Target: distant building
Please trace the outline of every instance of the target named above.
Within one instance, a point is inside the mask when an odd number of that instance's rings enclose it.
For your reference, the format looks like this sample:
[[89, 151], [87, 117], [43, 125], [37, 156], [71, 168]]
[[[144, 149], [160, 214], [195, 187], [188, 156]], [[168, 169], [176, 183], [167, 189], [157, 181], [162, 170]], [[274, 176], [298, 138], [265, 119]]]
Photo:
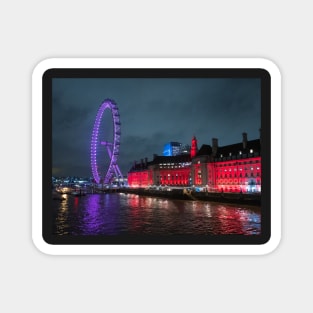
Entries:
[[179, 154], [190, 154], [191, 148], [191, 146], [187, 144], [182, 144], [181, 149], [181, 153]]
[[164, 145], [163, 152], [163, 156], [175, 156], [180, 154], [181, 152], [181, 150], [182, 144], [178, 142], [169, 142]]
[[218, 139], [212, 138], [212, 146], [205, 144], [198, 150], [196, 137], [193, 136], [190, 152], [189, 154], [154, 156], [153, 160], [148, 162], [147, 158], [139, 163], [134, 163], [128, 174], [128, 183], [130, 187], [145, 187], [153, 185], [184, 186], [190, 186], [199, 187], [205, 191], [226, 192], [261, 192], [261, 152], [260, 139], [248, 141], [246, 133], [242, 133], [242, 142], [220, 147], [218, 145]]
[[190, 152], [190, 146], [186, 144], [184, 144], [177, 142], [169, 142], [164, 145], [163, 152], [163, 156], [175, 156], [183, 154], [189, 154]]

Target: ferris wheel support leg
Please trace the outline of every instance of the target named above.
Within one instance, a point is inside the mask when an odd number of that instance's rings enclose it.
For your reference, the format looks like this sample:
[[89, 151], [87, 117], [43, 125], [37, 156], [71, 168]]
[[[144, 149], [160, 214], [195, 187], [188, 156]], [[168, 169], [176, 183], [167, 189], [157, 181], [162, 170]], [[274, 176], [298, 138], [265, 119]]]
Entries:
[[116, 165], [116, 169], [120, 177], [123, 178], [123, 176], [118, 166], [119, 165]]
[[119, 178], [118, 172], [116, 167], [118, 166], [114, 165], [113, 168], [114, 172], [116, 177]]
[[[113, 165], [113, 169], [116, 176], [118, 179], [119, 177], [123, 178], [123, 176], [117, 164], [115, 165]], [[110, 144], [106, 142], [102, 142], [100, 143], [106, 146], [109, 157], [112, 158], [112, 152], [110, 148]]]

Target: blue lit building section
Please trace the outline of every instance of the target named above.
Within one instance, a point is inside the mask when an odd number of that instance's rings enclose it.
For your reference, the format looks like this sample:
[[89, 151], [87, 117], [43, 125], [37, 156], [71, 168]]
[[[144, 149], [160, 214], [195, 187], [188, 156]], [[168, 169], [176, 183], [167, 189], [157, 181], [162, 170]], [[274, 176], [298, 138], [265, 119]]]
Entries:
[[172, 146], [171, 143], [168, 143], [164, 145], [163, 151], [163, 155], [166, 156], [172, 156], [173, 154]]
[[163, 156], [173, 156], [172, 146], [171, 143], [168, 143], [164, 145], [163, 152]]
[[178, 142], [169, 142], [164, 145], [163, 152], [163, 156], [173, 156], [180, 155], [181, 153], [182, 148], [182, 144]]

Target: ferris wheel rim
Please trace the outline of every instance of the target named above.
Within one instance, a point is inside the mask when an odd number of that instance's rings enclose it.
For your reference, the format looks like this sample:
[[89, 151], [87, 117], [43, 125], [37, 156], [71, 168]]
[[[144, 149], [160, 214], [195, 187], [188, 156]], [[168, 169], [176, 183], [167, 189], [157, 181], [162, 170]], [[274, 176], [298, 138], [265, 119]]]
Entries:
[[[108, 183], [112, 178], [114, 174], [114, 167], [117, 167], [117, 159], [119, 154], [120, 138], [121, 133], [120, 130], [120, 125], [119, 113], [116, 102], [111, 99], [105, 99], [100, 105], [97, 113], [94, 125], [92, 134], [91, 147], [91, 165], [93, 177], [96, 183], [99, 184], [101, 179], [103, 179], [104, 183]], [[113, 139], [112, 156], [109, 155], [110, 163], [106, 171], [103, 171], [104, 175], [101, 177], [98, 170], [97, 151], [97, 145], [100, 143], [98, 138], [100, 123], [101, 123], [103, 114], [106, 109], [110, 109], [113, 121]]]

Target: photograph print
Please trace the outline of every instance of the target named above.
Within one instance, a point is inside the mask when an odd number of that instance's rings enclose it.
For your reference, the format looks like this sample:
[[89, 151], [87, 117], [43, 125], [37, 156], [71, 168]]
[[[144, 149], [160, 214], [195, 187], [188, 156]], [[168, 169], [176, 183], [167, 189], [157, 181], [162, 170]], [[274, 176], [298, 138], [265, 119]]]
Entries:
[[270, 194], [270, 124], [266, 119], [270, 117], [270, 101], [268, 72], [258, 69], [131, 69], [118, 70], [71, 69], [52, 69], [45, 72], [43, 88], [44, 136], [44, 156], [43, 213], [43, 234], [46, 242], [54, 244], [263, 244], [269, 239]]

